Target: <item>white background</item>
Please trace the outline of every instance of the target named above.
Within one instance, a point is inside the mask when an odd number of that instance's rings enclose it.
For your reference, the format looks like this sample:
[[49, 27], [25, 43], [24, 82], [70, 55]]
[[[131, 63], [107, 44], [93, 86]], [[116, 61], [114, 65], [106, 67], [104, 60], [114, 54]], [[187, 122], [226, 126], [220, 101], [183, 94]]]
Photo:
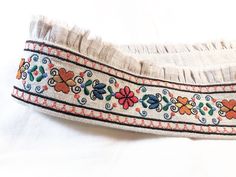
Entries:
[[236, 5], [234, 0], [195, 0], [149, 0], [137, 1], [119, 0], [115, 1], [107, 0], [94, 1], [88, 0], [84, 1], [76, 0], [52, 1], [46, 0], [30, 1], [24, 0], [14, 1], [10, 0], [6, 1], [1, 0], [0, 5], [0, 133], [0, 177], [16, 177], [81, 177], [94, 176], [98, 177], [125, 176], [142, 177], [146, 176], [165, 177], [175, 176], [188, 177], [219, 177], [235, 176], [236, 141], [210, 140], [194, 140], [186, 138], [167, 138], [150, 135], [128, 132], [99, 127], [63, 120], [37, 113], [15, 102], [10, 96], [20, 58], [20, 53], [24, 46], [24, 42], [28, 33], [28, 22], [32, 14], [43, 14], [60, 20], [78, 24], [82, 28], [90, 29], [93, 34], [100, 36], [105, 40], [119, 44], [136, 43], [184, 43], [213, 41], [222, 39], [231, 40], [236, 39]]

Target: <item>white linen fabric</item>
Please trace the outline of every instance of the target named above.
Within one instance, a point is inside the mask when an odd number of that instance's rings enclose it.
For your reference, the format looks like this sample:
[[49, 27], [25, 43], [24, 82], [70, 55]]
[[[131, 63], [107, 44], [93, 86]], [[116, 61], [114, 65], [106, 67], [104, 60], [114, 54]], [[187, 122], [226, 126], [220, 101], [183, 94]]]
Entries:
[[[193, 176], [217, 177], [224, 176], [232, 176], [235, 172], [234, 160], [236, 156], [234, 152], [236, 145], [235, 141], [229, 140], [196, 140], [187, 138], [165, 137], [129, 132], [125, 132], [108, 128], [99, 127], [66, 120], [59, 119], [36, 112], [15, 102], [10, 95], [18, 66], [19, 59], [26, 35], [29, 14], [37, 12], [66, 19], [73, 19], [76, 13], [80, 22], [86, 17], [82, 25], [95, 30], [107, 38], [119, 42], [148, 42], [154, 39], [163, 42], [188, 42], [201, 41], [223, 37], [227, 39], [236, 39], [235, 26], [232, 22], [235, 16], [235, 1], [210, 1], [200, 0], [196, 3], [188, 0], [173, 1], [169, 0], [157, 1], [136, 1], [134, 6], [134, 1], [73, 1], [69, 0], [64, 3], [43, 0], [36, 2], [22, 0], [1, 2], [0, 20], [6, 25], [1, 26], [1, 41], [0, 45], [1, 51], [0, 80], [1, 85], [0, 99], [0, 176], [13, 177], [13, 176], [32, 177], [53, 176], [57, 177], [94, 176], [98, 177], [113, 176], [161, 176], [165, 177], [176, 176], [188, 177]], [[146, 18], [148, 14], [151, 18]]]
[[163, 45], [117, 46], [92, 37], [85, 31], [80, 29], [76, 26], [70, 27], [41, 16], [33, 18], [30, 24], [30, 34], [26, 42], [17, 73], [12, 96], [22, 102], [37, 108], [43, 112], [61, 118], [128, 130], [172, 136], [183, 136], [201, 138], [236, 138], [236, 101], [235, 97], [236, 83], [235, 42], [219, 42], [188, 45], [175, 45], [169, 46]]

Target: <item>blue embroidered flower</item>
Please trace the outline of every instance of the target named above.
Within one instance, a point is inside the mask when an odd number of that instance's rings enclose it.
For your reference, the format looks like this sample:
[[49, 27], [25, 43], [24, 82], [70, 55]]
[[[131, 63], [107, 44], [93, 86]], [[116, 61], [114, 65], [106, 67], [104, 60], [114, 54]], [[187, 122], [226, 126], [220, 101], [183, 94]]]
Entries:
[[94, 96], [100, 100], [103, 100], [103, 94], [104, 94], [107, 92], [103, 89], [107, 86], [105, 84], [101, 83], [97, 83], [97, 84], [93, 86], [94, 90], [92, 90]]
[[160, 105], [160, 101], [161, 103], [162, 98], [160, 94], [152, 95], [154, 94], [149, 94], [148, 97], [147, 103], [149, 103], [150, 104], [148, 108], [151, 109], [157, 109]]

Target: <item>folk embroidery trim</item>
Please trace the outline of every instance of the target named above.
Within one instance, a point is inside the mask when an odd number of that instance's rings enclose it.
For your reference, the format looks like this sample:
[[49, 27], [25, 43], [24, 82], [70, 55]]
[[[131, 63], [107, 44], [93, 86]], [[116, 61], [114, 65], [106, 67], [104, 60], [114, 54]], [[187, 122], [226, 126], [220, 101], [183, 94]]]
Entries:
[[[133, 90], [127, 85], [120, 84], [115, 77], [110, 77], [107, 82], [102, 82], [93, 75], [94, 73], [90, 70], [81, 71], [77, 76], [74, 72], [62, 67], [55, 67], [50, 57], [44, 57], [40, 58], [38, 54], [32, 54], [28, 59], [22, 58], [20, 62], [16, 77], [18, 80], [22, 80], [23, 88], [27, 91], [33, 90], [39, 94], [43, 94], [49, 87], [53, 88], [55, 92], [59, 92], [65, 94], [74, 93], [74, 98], [80, 105], [84, 105], [89, 101], [97, 102], [102, 101], [104, 102], [104, 108], [111, 111], [116, 109], [118, 106], [126, 112], [134, 106], [137, 116], [147, 117], [149, 112], [154, 111], [159, 112], [163, 112], [163, 118], [166, 120], [170, 120], [177, 115], [192, 115], [203, 124], [206, 124], [209, 120], [205, 117], [210, 117], [213, 124], [218, 125], [223, 118], [229, 119], [236, 119], [236, 100], [233, 99], [229, 100], [225, 99], [221, 100], [217, 100], [210, 95], [203, 96], [199, 94], [193, 94], [191, 98], [180, 95], [175, 96], [170, 89], [163, 88], [161, 92], [155, 93], [150, 93], [147, 87], [143, 85], [134, 90]], [[41, 82], [46, 80], [46, 84], [42, 85]]]

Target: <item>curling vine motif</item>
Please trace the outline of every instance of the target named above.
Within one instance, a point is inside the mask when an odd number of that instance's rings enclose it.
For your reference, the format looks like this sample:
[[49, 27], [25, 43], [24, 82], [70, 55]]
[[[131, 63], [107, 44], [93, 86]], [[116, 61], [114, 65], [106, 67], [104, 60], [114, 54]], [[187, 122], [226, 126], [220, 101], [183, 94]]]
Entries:
[[93, 101], [94, 103], [102, 105], [105, 109], [110, 111], [115, 108], [124, 110], [125, 112], [133, 107], [139, 116], [146, 117], [151, 113], [152, 115], [156, 112], [167, 120], [183, 115], [193, 115], [197, 120], [203, 124], [210, 122], [216, 125], [220, 123], [223, 118], [230, 119], [236, 119], [236, 100], [233, 99], [229, 100], [217, 100], [210, 95], [203, 96], [202, 94], [195, 94], [190, 98], [183, 95], [185, 94], [175, 96], [170, 89], [160, 89], [155, 93], [151, 93], [146, 85], [140, 86], [136, 89], [127, 85], [119, 83], [115, 77], [110, 77], [108, 81], [103, 82], [94, 76], [94, 73], [90, 70], [79, 71], [79, 75], [63, 67], [55, 67], [50, 58], [48, 57], [41, 57], [37, 54], [33, 54], [28, 59], [22, 58], [19, 65], [16, 78], [22, 81], [24, 89], [28, 91], [33, 89], [36, 93], [41, 94], [48, 89], [48, 86], [54, 88], [54, 91], [64, 94], [73, 94], [79, 105], [86, 105], [89, 101]]

